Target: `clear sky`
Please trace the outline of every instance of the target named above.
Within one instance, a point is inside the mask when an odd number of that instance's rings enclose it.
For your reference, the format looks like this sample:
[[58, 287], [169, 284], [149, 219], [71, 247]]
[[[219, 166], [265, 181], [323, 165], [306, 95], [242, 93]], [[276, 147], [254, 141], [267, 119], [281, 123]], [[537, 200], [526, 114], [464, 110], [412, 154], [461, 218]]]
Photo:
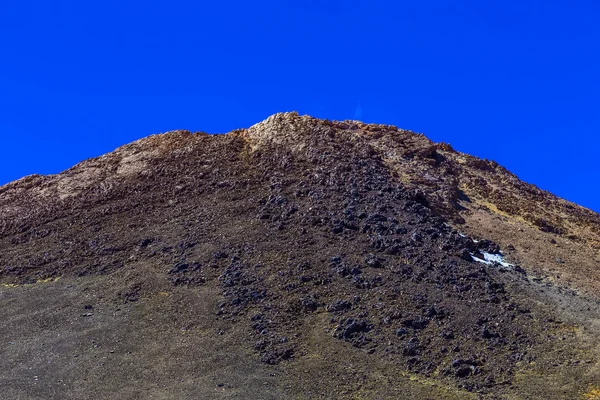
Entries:
[[56, 173], [84, 159], [111, 151], [120, 145], [148, 135], [177, 128], [219, 133], [251, 125], [278, 111], [293, 111], [329, 119], [361, 119], [367, 122], [387, 123], [422, 132], [435, 141], [450, 142], [456, 149], [499, 162], [526, 181], [600, 212], [600, 173], [598, 150], [600, 143], [600, 2], [571, 0], [445, 1], [310, 0], [306, 1], [146, 1], [0, 0], [0, 184], [34, 173]]

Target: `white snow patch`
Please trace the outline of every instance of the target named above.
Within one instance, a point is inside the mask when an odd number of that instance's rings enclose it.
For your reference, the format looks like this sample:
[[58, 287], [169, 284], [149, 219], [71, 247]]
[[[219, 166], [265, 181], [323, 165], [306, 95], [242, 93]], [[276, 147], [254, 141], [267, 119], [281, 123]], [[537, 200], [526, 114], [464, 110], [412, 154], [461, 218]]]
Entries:
[[[464, 238], [468, 236], [460, 232], [457, 232], [459, 236], [463, 237]], [[475, 243], [481, 242], [479, 241], [481, 240], [471, 239], [471, 240]]]
[[501, 254], [492, 254], [485, 252], [483, 252], [484, 259], [481, 259], [476, 257], [471, 254], [472, 257], [475, 261], [483, 263], [488, 265], [492, 265], [496, 263], [506, 268], [510, 268], [514, 267], [514, 265], [506, 262], [504, 260], [504, 256]]

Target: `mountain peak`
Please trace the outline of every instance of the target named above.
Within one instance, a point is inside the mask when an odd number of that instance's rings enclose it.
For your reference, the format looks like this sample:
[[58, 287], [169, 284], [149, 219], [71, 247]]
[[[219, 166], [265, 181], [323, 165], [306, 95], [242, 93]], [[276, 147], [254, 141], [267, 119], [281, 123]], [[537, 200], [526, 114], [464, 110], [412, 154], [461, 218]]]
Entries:
[[399, 132], [406, 133], [412, 133], [390, 125], [370, 124], [355, 120], [333, 121], [315, 118], [308, 115], [300, 115], [296, 112], [284, 112], [275, 114], [243, 131], [245, 132], [245, 136], [257, 145], [266, 143], [289, 144], [307, 138], [332, 135], [338, 132], [343, 132], [347, 135], [351, 134], [360, 135], [376, 134], [380, 135], [384, 133], [394, 134]]

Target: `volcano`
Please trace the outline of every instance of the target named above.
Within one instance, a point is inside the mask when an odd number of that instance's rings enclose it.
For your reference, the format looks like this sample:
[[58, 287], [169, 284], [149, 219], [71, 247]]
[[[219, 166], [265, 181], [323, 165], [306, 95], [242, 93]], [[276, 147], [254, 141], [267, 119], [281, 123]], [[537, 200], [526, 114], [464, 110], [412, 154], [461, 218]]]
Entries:
[[27, 177], [0, 187], [0, 380], [4, 399], [322, 399], [600, 399], [600, 215], [523, 182], [499, 164], [458, 152], [447, 143], [434, 143], [423, 135], [389, 126], [350, 121], [331, 121], [281, 112], [251, 127], [220, 135], [174, 131], [141, 139], [95, 159], [87, 160], [57, 175]]

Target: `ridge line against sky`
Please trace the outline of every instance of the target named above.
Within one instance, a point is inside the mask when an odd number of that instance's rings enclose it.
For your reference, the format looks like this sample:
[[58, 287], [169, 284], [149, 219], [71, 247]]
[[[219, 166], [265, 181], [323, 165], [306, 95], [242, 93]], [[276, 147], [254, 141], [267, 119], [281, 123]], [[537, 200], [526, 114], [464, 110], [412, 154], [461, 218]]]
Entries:
[[0, 6], [0, 49], [6, 61], [0, 65], [0, 128], [4, 141], [0, 158], [0, 185], [32, 173], [57, 173], [89, 157], [97, 156], [152, 133], [183, 129], [222, 133], [249, 126], [276, 112], [293, 110], [320, 118], [364, 120], [421, 132], [434, 141], [450, 142], [458, 151], [497, 161], [523, 180], [596, 211], [600, 211], [598, 155], [600, 123], [600, 61], [600, 4], [590, 1], [566, 2], [531, 0], [486, 4], [474, 1], [433, 1], [421, 4], [385, 1], [335, 1], [291, 3], [268, 1], [252, 3], [234, 1], [211, 4], [182, 1], [165, 3], [136, 1], [89, 4], [68, 0], [49, 3], [41, 1], [3, 2]]

